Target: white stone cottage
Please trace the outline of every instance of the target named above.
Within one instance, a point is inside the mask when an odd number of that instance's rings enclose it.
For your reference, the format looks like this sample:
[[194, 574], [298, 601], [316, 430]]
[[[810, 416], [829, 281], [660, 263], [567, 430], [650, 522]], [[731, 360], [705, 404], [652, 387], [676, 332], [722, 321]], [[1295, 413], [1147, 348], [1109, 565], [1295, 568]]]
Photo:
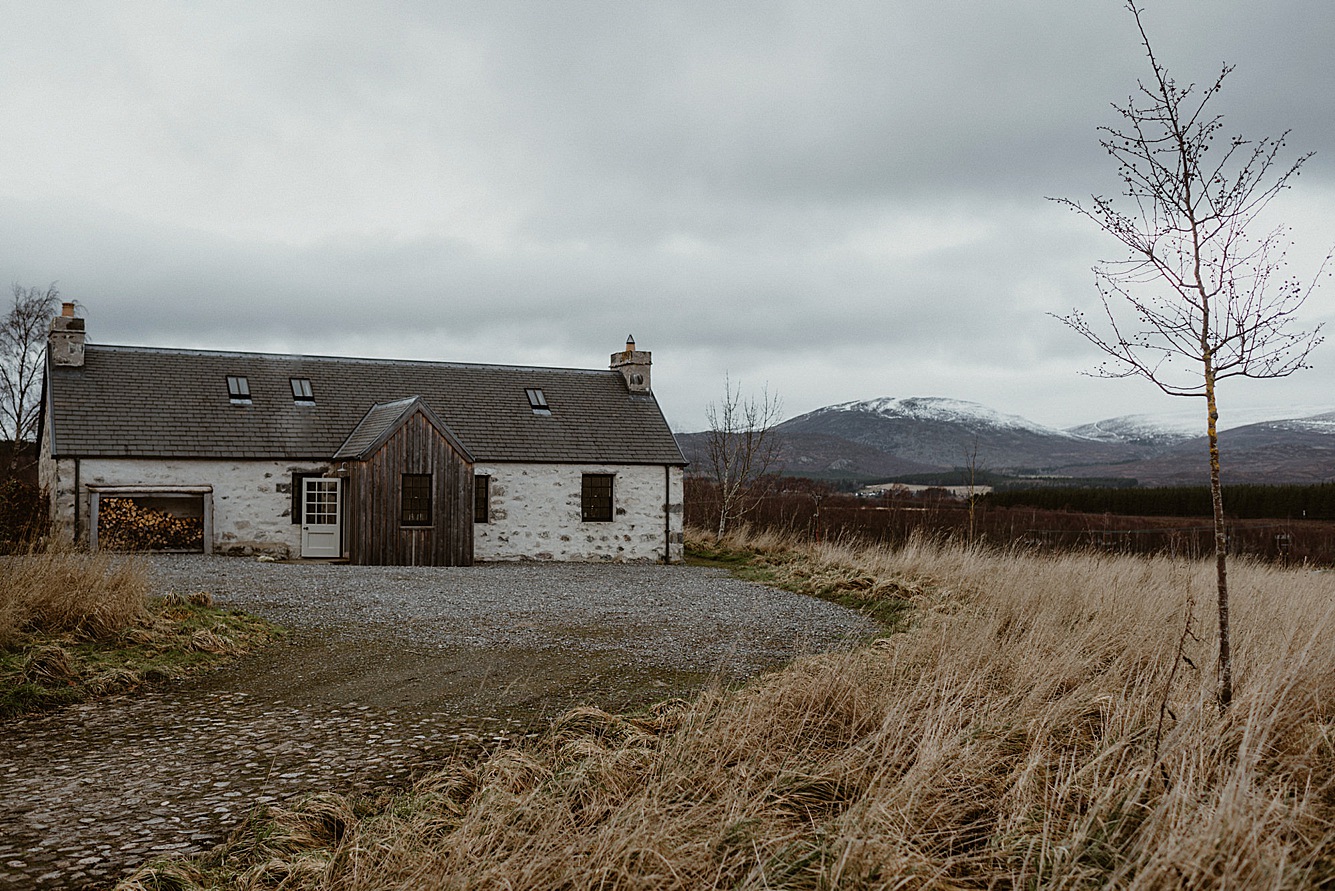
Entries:
[[96, 549], [110, 541], [108, 516], [179, 517], [197, 530], [191, 548], [204, 552], [349, 559], [355, 563], [466, 565], [476, 560], [677, 561], [682, 555], [683, 458], [650, 387], [651, 356], [629, 340], [607, 371], [111, 346], [86, 343], [83, 321], [68, 303], [52, 324], [42, 399], [39, 477], [49, 496], [54, 535]]

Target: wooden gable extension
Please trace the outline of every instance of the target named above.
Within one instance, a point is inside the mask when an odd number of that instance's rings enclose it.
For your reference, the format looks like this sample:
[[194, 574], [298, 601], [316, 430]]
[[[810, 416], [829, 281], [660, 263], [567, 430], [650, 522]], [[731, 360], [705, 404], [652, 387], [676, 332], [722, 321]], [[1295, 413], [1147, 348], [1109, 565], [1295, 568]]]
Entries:
[[[365, 423], [349, 437], [350, 442], [360, 435], [365, 447], [354, 454], [340, 449], [340, 457], [349, 458], [346, 499], [349, 559], [353, 564], [463, 566], [473, 563], [473, 458], [419, 397], [390, 405], [378, 405], [369, 412], [365, 421], [380, 428], [368, 436]], [[416, 484], [429, 479], [429, 523], [417, 516], [405, 523], [405, 476], [412, 476]]]

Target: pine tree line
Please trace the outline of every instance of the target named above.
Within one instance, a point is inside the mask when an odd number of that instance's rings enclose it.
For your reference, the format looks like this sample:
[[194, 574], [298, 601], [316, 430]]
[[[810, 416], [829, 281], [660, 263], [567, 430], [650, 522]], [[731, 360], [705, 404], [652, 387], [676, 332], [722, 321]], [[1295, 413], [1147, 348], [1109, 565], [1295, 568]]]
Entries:
[[[985, 496], [986, 503], [998, 507], [1031, 507], [1040, 509], [1141, 516], [1210, 517], [1212, 512], [1211, 494], [1208, 486], [1192, 486], [1143, 488], [1088, 487], [1084, 488], [1043, 488], [994, 492]], [[1237, 519], [1335, 519], [1335, 482], [1307, 485], [1264, 485], [1248, 484], [1223, 487], [1228, 516]]]

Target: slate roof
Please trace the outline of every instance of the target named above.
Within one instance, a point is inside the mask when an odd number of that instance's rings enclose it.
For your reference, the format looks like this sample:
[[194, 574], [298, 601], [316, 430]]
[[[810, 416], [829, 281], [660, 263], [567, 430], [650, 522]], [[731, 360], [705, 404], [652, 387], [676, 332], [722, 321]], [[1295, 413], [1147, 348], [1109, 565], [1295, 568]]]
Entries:
[[[201, 351], [87, 344], [84, 367], [49, 366], [45, 409], [51, 420], [52, 453], [61, 456], [330, 459], [374, 406], [419, 395], [479, 462], [524, 461], [570, 463], [686, 464], [656, 400], [651, 394], [632, 394], [618, 371]], [[229, 399], [226, 377], [243, 374], [248, 380], [251, 404], [235, 404]], [[526, 388], [542, 388], [552, 411], [548, 417], [533, 413], [525, 393]], [[291, 378], [310, 379], [314, 404], [293, 401]]]
[[420, 409], [441, 434], [471, 462], [475, 460], [420, 396], [414, 396], [388, 403], [378, 403], [369, 410], [332, 457], [335, 461], [363, 459], [375, 451], [415, 412]]

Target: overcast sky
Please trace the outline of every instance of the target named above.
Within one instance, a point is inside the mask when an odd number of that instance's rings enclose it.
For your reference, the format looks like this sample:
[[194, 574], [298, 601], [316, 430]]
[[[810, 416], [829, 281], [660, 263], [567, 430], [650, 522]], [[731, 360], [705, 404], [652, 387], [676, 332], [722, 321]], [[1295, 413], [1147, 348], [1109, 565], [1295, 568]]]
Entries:
[[[1044, 197], [1116, 193], [1118, 184], [1095, 131], [1148, 72], [1131, 18], [1116, 0], [745, 3], [590, 2], [32, 3], [0, 3], [0, 282], [50, 284], [83, 305], [92, 342], [602, 368], [629, 333], [654, 356], [654, 388], [675, 430], [701, 429], [705, 404], [721, 395], [726, 372], [748, 392], [769, 385], [790, 417], [829, 403], [885, 396], [950, 396], [1061, 427], [1125, 413], [1191, 408], [1143, 383], [1081, 377], [1098, 357], [1049, 314], [1096, 307], [1091, 264], [1119, 255], [1109, 238]], [[1293, 228], [1292, 273], [1309, 277], [1335, 238], [1335, 4], [1310, 0], [1147, 0], [1145, 18], [1160, 57], [1180, 81], [1211, 79], [1225, 60], [1237, 66], [1217, 104], [1229, 133], [1271, 136], [1291, 127], [1290, 146], [1318, 153], [1274, 209]], [[1335, 339], [1313, 354], [1315, 369], [1285, 380], [1227, 386], [1221, 407], [1335, 405]], [[1307, 304], [1304, 323], [1335, 322], [1335, 289], [1327, 285]]]

